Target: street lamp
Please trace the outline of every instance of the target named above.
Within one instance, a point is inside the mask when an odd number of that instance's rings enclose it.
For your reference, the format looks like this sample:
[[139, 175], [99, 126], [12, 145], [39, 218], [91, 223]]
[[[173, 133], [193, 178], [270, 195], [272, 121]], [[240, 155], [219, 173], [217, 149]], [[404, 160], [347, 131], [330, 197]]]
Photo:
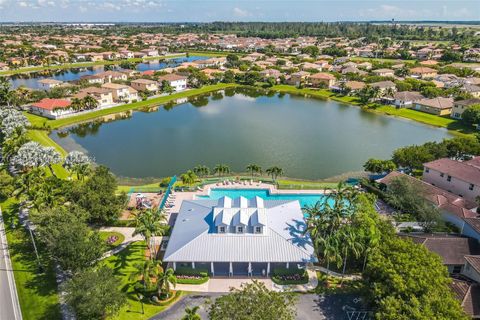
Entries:
[[138, 293], [138, 298], [140, 301], [141, 302], [142, 314], [144, 314], [144, 309], [143, 298], [144, 298], [142, 294], [140, 293]]

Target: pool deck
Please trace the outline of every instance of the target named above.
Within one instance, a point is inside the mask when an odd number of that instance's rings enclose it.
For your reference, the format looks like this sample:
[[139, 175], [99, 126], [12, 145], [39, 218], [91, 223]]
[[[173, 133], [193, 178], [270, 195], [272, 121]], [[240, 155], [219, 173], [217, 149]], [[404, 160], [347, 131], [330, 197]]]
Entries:
[[267, 190], [272, 195], [298, 195], [325, 194], [329, 192], [328, 190], [297, 190], [293, 189], [285, 190], [279, 190], [274, 185], [257, 181], [248, 181], [234, 182], [230, 181], [230, 182], [211, 184], [206, 185], [197, 191], [193, 192], [172, 192], [168, 199], [165, 211], [169, 224], [173, 225], [176, 217], [180, 209], [182, 202], [186, 200], [194, 200], [198, 197], [210, 195], [210, 189], [230, 189], [234, 190], [251, 189], [258, 189]]

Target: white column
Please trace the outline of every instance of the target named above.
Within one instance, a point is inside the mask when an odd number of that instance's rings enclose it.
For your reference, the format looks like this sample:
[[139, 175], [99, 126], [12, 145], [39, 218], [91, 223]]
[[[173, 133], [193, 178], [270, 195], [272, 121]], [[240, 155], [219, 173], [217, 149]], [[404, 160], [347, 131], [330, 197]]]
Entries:
[[214, 264], [215, 263], [211, 262], [211, 271], [213, 277], [214, 275]]
[[229, 276], [233, 276], [233, 267], [232, 262], [229, 262]]
[[289, 262], [286, 263], [286, 268], [289, 269]]
[[173, 262], [173, 269], [175, 272], [176, 268], [176, 262]]
[[[195, 269], [195, 262], [192, 262], [192, 269]], [[287, 266], [287, 268], [288, 268], [288, 267]]]
[[249, 262], [248, 267], [248, 272], [250, 275], [251, 277], [252, 275], [252, 269], [251, 262]]
[[267, 276], [269, 276], [270, 272], [270, 262], [268, 262], [267, 267]]

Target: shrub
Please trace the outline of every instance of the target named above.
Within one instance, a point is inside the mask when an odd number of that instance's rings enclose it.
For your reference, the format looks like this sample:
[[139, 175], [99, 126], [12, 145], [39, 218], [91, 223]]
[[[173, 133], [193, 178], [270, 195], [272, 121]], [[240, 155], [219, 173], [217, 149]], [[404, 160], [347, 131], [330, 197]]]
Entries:
[[304, 270], [292, 268], [293, 269], [279, 268], [274, 268], [272, 275], [272, 281], [277, 284], [281, 285], [304, 284], [308, 283], [309, 278], [308, 273]]
[[197, 285], [202, 284], [208, 281], [209, 280], [208, 271], [209, 270], [201, 268], [197, 269], [193, 269], [189, 267], [180, 267], [176, 269], [175, 274], [177, 281], [178, 284], [190, 284]]

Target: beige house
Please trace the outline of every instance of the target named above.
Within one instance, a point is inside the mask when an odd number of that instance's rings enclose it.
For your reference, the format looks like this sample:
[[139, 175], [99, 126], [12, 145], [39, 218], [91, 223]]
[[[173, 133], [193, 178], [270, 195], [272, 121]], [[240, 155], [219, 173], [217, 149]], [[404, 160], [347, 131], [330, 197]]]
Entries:
[[426, 182], [460, 196], [465, 199], [474, 202], [476, 201], [476, 197], [480, 196], [480, 157], [477, 157], [471, 160], [462, 162], [453, 160], [446, 158], [441, 159], [430, 162], [424, 164], [423, 179]]
[[151, 92], [158, 91], [159, 87], [158, 88], [158, 84], [156, 81], [145, 79], [138, 79], [131, 81], [131, 87], [139, 91], [149, 91]]
[[332, 74], [319, 72], [321, 73], [316, 73], [309, 76], [308, 78], [311, 85], [315, 87], [324, 87], [329, 88], [335, 84], [336, 80], [336, 79]]
[[437, 76], [437, 70], [427, 67], [417, 67], [410, 69], [410, 75], [415, 78], [425, 79], [429, 79], [433, 78]]
[[104, 88], [90, 87], [82, 89], [78, 92], [78, 93], [73, 96], [73, 98], [83, 99], [87, 96], [91, 96], [96, 99], [98, 103], [98, 107], [105, 107], [110, 106], [114, 103], [113, 100], [112, 92], [111, 91]]
[[393, 77], [394, 75], [394, 70], [385, 68], [381, 69], [377, 69], [372, 71], [373, 74], [378, 76], [387, 77]]
[[301, 72], [292, 73], [288, 82], [289, 82], [289, 84], [297, 86], [301, 85], [301, 84], [306, 82], [307, 78], [310, 74], [310, 73], [303, 71], [299, 71]]
[[[114, 83], [106, 83], [102, 85], [102, 88], [109, 90], [112, 94], [113, 100], [116, 102], [126, 101], [131, 102], [132, 100], [136, 100], [139, 98], [138, 97], [135, 93], [132, 97], [129, 90], [131, 89], [135, 90], [127, 85], [118, 84]], [[136, 94], [136, 89], [135, 92]]]
[[438, 97], [431, 99], [424, 99], [416, 101], [413, 105], [413, 108], [416, 110], [432, 114], [442, 116], [451, 115], [454, 102], [452, 98], [448, 98]]
[[461, 119], [462, 117], [463, 112], [471, 106], [476, 104], [480, 104], [480, 99], [476, 98], [472, 98], [474, 99], [469, 99], [465, 100], [455, 101], [452, 110], [451, 117], [455, 119]]
[[38, 81], [39, 87], [44, 90], [49, 90], [55, 87], [59, 86], [63, 84], [63, 82], [58, 80], [52, 79], [43, 79]]

